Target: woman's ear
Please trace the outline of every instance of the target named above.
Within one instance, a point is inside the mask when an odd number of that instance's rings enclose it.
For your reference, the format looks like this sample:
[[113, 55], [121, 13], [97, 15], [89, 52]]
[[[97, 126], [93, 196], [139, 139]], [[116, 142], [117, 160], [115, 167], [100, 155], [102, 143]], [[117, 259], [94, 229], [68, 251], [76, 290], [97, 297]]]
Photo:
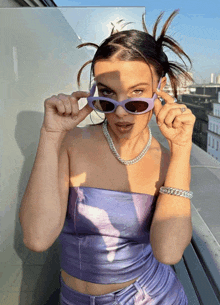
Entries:
[[160, 89], [164, 90], [162, 89], [165, 87], [167, 80], [168, 79], [164, 76], [162, 79]]

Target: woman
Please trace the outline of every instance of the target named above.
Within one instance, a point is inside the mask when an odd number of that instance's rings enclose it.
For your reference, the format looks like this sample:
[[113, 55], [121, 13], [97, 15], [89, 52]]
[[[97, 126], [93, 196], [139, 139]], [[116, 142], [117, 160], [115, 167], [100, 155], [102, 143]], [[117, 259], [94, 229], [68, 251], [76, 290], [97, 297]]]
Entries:
[[[176, 42], [165, 34], [170, 23], [178, 11], [174, 11], [166, 22], [158, 39], [156, 39], [156, 28], [163, 14], [156, 21], [152, 36], [148, 33], [144, 23], [144, 32], [133, 30], [113, 33], [97, 49], [94, 58], [81, 68], [78, 75], [78, 85], [83, 67], [91, 62], [95, 81], [89, 93], [78, 91], [69, 95], [60, 94], [45, 100], [45, 116], [35, 163], [22, 203], [20, 217], [24, 235], [24, 243], [30, 250], [41, 252], [47, 250], [59, 235], [61, 247], [61, 282], [60, 305], [88, 304], [165, 304], [189, 304], [182, 285], [170, 265], [179, 262], [192, 237], [192, 230], [190, 200], [192, 196], [190, 190], [190, 157], [195, 117], [185, 104], [177, 104], [175, 99], [163, 91], [166, 81], [166, 74], [170, 79], [175, 97], [177, 97], [177, 77], [182, 74], [190, 78], [185, 69], [178, 64], [170, 63], [163, 50], [163, 46], [169, 47], [181, 58], [187, 56]], [[154, 112], [161, 132], [168, 141], [170, 150], [162, 146], [152, 135], [148, 124]], [[105, 120], [101, 123], [80, 128], [76, 127], [94, 109], [105, 113]], [[88, 104], [79, 111], [78, 100], [83, 97], [88, 97]], [[165, 100], [164, 107], [157, 96]], [[99, 96], [93, 96], [97, 87]]]

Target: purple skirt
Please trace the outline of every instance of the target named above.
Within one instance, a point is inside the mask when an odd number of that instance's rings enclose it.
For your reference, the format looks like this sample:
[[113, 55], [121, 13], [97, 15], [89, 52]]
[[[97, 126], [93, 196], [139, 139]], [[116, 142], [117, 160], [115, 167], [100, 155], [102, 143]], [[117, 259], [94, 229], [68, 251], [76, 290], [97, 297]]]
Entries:
[[65, 284], [60, 273], [60, 305], [188, 305], [188, 300], [183, 287], [172, 268], [167, 268], [167, 265], [163, 265], [164, 268], [153, 268], [150, 273], [147, 271], [142, 274], [134, 283], [122, 289], [107, 294], [96, 296], [81, 293], [74, 290]]

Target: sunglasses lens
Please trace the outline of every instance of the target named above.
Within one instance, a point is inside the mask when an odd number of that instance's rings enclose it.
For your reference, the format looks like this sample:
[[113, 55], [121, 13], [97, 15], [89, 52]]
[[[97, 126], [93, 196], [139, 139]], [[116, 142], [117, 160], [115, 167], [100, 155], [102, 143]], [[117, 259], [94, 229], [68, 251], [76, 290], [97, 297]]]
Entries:
[[93, 106], [98, 110], [104, 112], [108, 112], [113, 110], [114, 108], [114, 104], [108, 101], [104, 100], [94, 100], [93, 102]]
[[140, 101], [131, 101], [133, 102], [129, 102], [125, 104], [126, 109], [131, 112], [134, 112], [139, 113], [145, 111], [149, 106], [150, 105], [146, 102]]
[[[150, 105], [146, 102], [142, 101], [133, 101], [125, 103], [125, 106], [128, 111], [135, 113], [140, 113], [146, 110], [149, 106]], [[98, 110], [105, 113], [113, 111], [115, 107], [114, 108], [114, 104], [109, 101], [97, 99], [93, 101], [93, 106]]]

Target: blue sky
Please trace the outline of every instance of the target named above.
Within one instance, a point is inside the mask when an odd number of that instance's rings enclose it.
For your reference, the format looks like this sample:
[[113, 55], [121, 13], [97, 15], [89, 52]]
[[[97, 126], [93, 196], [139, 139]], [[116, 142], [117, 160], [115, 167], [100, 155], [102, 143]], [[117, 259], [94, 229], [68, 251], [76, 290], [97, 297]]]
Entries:
[[[147, 27], [150, 33], [153, 25], [157, 17], [161, 11], [165, 11], [164, 17], [161, 24], [165, 21], [174, 9], [180, 9], [179, 14], [174, 19], [167, 33], [177, 40], [184, 49], [184, 50], [190, 57], [193, 63], [193, 70], [192, 70], [194, 77], [197, 82], [210, 82], [210, 73], [220, 74], [220, 0], [203, 1], [201, 0], [187, 0], [179, 1], [169, 0], [145, 1], [141, 0], [137, 1], [133, 1], [127, 0], [125, 6], [125, 1], [117, 0], [118, 1], [112, 0], [110, 6], [103, 6], [103, 1], [97, 0], [71, 1], [73, 0], [54, 0], [58, 7], [95, 7], [113, 7], [131, 7], [133, 6], [144, 7], [146, 13], [145, 18]], [[130, 24], [126, 29], [136, 28], [134, 24]], [[129, 18], [125, 22], [131, 21]], [[90, 41], [87, 36], [86, 40]], [[100, 42], [103, 40], [101, 37]]]

